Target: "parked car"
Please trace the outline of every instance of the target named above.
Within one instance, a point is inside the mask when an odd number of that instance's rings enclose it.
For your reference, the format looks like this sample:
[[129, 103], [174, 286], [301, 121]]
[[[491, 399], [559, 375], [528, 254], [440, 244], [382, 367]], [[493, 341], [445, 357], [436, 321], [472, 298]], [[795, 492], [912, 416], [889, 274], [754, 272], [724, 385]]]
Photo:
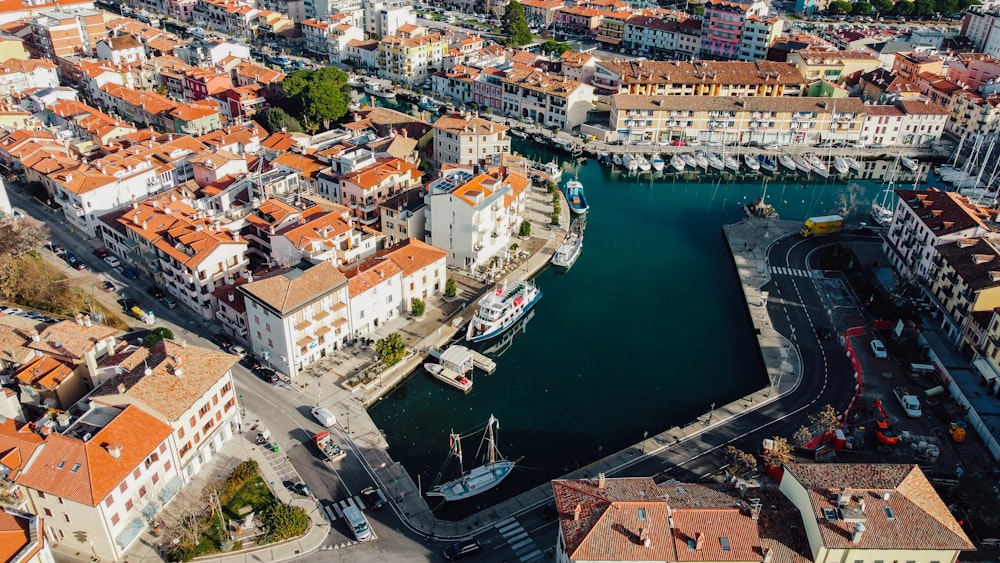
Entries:
[[482, 548], [477, 539], [468, 539], [452, 544], [443, 551], [443, 556], [450, 561], [461, 559], [479, 551]]
[[117, 257], [108, 255], [103, 258], [106, 263], [113, 268], [117, 268], [117, 267], [121, 266], [121, 263]]
[[122, 273], [126, 278], [131, 279], [137, 279], [138, 275], [138, 271], [133, 268], [130, 267], [122, 269]]
[[877, 339], [871, 341], [871, 347], [872, 351], [876, 358], [884, 359], [888, 357], [887, 351], [882, 341]]
[[177, 307], [177, 301], [171, 296], [165, 296], [159, 300], [164, 304], [170, 309], [173, 309]]
[[71, 266], [77, 270], [86, 270], [88, 269], [88, 265], [82, 261], [78, 260], [77, 261], [72, 263]]
[[384, 505], [384, 501], [378, 490], [370, 486], [361, 490], [360, 494], [365, 503], [369, 508], [374, 510], [382, 508]]
[[833, 336], [833, 332], [827, 327], [823, 326], [819, 326], [816, 330], [817, 335], [824, 340], [830, 340]]
[[291, 490], [296, 493], [305, 496], [311, 496], [312, 494], [310, 487], [306, 484], [302, 482], [294, 484], [291, 488]]
[[211, 336], [211, 341], [218, 346], [223, 349], [229, 349], [232, 345], [232, 341], [230, 337], [222, 333], [216, 333]]
[[100, 247], [93, 250], [93, 254], [99, 258], [103, 259], [109, 256], [110, 254], [105, 248], [101, 247]]
[[64, 255], [64, 260], [71, 266], [72, 266], [80, 260], [71, 252], [66, 252]]
[[260, 366], [256, 366], [256, 368], [251, 370], [258, 377], [262, 380], [268, 383], [272, 384], [277, 383], [280, 379], [277, 374], [274, 370], [269, 368]]
[[146, 291], [147, 293], [155, 298], [161, 298], [165, 296], [165, 291], [159, 287], [154, 285], [147, 288]]
[[52, 252], [56, 254], [64, 253], [64, 249], [62, 245], [55, 243], [49, 243], [44, 246]]
[[236, 345], [238, 346], [233, 346], [229, 349], [229, 353], [242, 357], [246, 356], [246, 350], [242, 346]]
[[104, 281], [102, 285], [103, 285], [104, 290], [108, 292], [113, 292], [117, 289], [113, 282], [109, 281]]
[[336, 419], [332, 412], [325, 407], [314, 407], [311, 412], [318, 422], [325, 427], [330, 427], [336, 425]]

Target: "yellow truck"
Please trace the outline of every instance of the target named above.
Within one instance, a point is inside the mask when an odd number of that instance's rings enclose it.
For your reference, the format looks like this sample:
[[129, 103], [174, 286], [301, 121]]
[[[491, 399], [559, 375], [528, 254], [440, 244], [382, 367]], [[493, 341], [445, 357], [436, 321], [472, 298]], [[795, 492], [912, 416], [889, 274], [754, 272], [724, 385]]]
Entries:
[[800, 234], [804, 237], [808, 237], [816, 235], [832, 234], [839, 232], [843, 229], [844, 219], [841, 215], [830, 215], [826, 216], [811, 217], [807, 219], [800, 230]]

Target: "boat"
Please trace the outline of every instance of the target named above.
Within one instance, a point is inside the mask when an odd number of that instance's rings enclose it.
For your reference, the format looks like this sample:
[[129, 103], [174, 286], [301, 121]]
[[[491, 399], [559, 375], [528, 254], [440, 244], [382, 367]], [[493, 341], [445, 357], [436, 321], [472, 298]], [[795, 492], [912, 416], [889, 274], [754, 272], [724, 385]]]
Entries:
[[726, 154], [723, 154], [722, 158], [725, 168], [732, 170], [734, 172], [738, 171], [740, 166], [739, 161], [730, 155]]
[[616, 153], [611, 156], [613, 165], [618, 166], [622, 166], [623, 164], [622, 156]]
[[860, 172], [862, 168], [860, 162], [854, 158], [850, 156], [846, 156], [842, 158], [846, 164], [847, 164], [848, 168], [857, 172]]
[[900, 164], [908, 170], [913, 171], [917, 169], [918, 163], [914, 160], [908, 157], [900, 156], [899, 160]]
[[639, 168], [639, 162], [631, 153], [626, 153], [623, 157], [623, 163], [628, 171], [637, 171]]
[[770, 158], [764, 155], [758, 155], [758, 161], [760, 168], [760, 170], [766, 173], [773, 173], [777, 171], [777, 166], [775, 162]]
[[364, 92], [377, 97], [388, 99], [395, 99], [396, 93], [391, 86], [384, 85], [376, 81], [370, 81], [365, 84], [364, 88]]
[[[684, 171], [684, 169], [687, 165], [687, 160], [680, 155], [674, 154], [670, 161], [670, 165], [679, 173]], [[693, 158], [692, 163], [693, 165]]]
[[685, 167], [689, 168], [694, 169], [698, 167], [698, 163], [692, 155], [688, 153], [682, 153], [680, 156], [684, 163]]
[[696, 150], [692, 158], [696, 161], [697, 166], [703, 169], [708, 169], [709, 163], [707, 158], [704, 152], [700, 150]]
[[761, 166], [759, 161], [756, 157], [749, 153], [743, 155], [743, 161], [747, 168], [753, 171], [757, 171], [760, 170]]
[[515, 323], [542, 298], [542, 292], [530, 281], [513, 282], [509, 288], [506, 282], [480, 300], [475, 314], [469, 324], [466, 337], [469, 342], [476, 342], [485, 341], [502, 333]]
[[[659, 154], [655, 154], [651, 160], [650, 163], [654, 171], [659, 172], [663, 171], [665, 167], [666, 163], [663, 157]], [[683, 165], [683, 162], [680, 163]]]
[[439, 111], [440, 105], [428, 97], [422, 95], [417, 105], [421, 109], [434, 112]]
[[788, 154], [781, 154], [778, 158], [780, 165], [793, 172], [797, 170], [796, 164], [793, 158]]
[[791, 159], [795, 162], [796, 168], [800, 171], [808, 173], [812, 171], [812, 167], [806, 158], [800, 155], [792, 155]]
[[574, 157], [580, 156], [582, 153], [582, 148], [571, 140], [564, 139], [556, 137], [552, 137], [550, 140], [550, 144], [556, 149], [560, 150], [569, 154]]
[[486, 452], [483, 465], [465, 472], [461, 447], [461, 440], [464, 436], [454, 433], [450, 433], [449, 460], [453, 457], [458, 457], [462, 473], [460, 477], [444, 483], [434, 485], [425, 495], [433, 497], [440, 497], [447, 501], [454, 501], [466, 499], [482, 493], [495, 487], [503, 481], [512, 471], [515, 466], [514, 461], [504, 459], [497, 450], [495, 433], [500, 424], [497, 419], [491, 414], [482, 440], [486, 446]]
[[637, 154], [635, 157], [638, 163], [639, 170], [643, 172], [647, 172], [651, 170], [651, 165], [649, 161], [645, 156], [641, 154]]
[[895, 196], [894, 192], [895, 188], [896, 175], [899, 170], [900, 158], [899, 156], [891, 167], [888, 183], [878, 199], [873, 200], [872, 205], [871, 218], [877, 224], [884, 227], [889, 226], [892, 220], [893, 214], [893, 210], [890, 203]]
[[548, 176], [551, 181], [558, 184], [562, 178], [563, 170], [557, 161], [554, 158], [552, 161], [543, 165], [543, 170]]
[[848, 174], [851, 170], [845, 158], [841, 156], [836, 156], [833, 161], [833, 167], [839, 174], [843, 175]]
[[725, 168], [725, 164], [714, 152], [708, 151], [705, 155], [706, 158], [710, 167], [720, 171]]
[[472, 380], [459, 373], [452, 370], [438, 363], [425, 363], [424, 368], [428, 373], [437, 379], [449, 385], [466, 393], [470, 392], [473, 384]]
[[565, 193], [570, 210], [575, 214], [582, 214], [588, 212], [589, 206], [585, 197], [583, 184], [575, 179], [567, 182], [565, 188]]
[[508, 132], [513, 136], [523, 140], [527, 138], [527, 133], [520, 129], [511, 127]]
[[551, 260], [552, 264], [555, 266], [568, 269], [573, 265], [582, 252], [583, 238], [583, 233], [585, 221], [582, 218], [573, 223], [567, 236], [564, 240], [557, 248]]
[[811, 170], [815, 172], [820, 176], [824, 178], [829, 177], [829, 169], [819, 156], [815, 155], [809, 155], [806, 159]]

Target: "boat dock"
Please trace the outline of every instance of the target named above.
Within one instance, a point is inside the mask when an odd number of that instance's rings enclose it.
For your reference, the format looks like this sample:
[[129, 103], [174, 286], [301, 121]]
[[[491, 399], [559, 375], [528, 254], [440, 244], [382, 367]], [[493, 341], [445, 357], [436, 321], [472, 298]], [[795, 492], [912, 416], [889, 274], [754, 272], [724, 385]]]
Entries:
[[493, 374], [497, 367], [495, 362], [486, 356], [473, 350], [470, 350], [474, 367], [488, 374]]
[[452, 345], [443, 351], [433, 347], [428, 350], [428, 355], [438, 360], [445, 367], [461, 374], [466, 374], [474, 368], [478, 369], [488, 374], [494, 373], [497, 367], [495, 362], [486, 356], [464, 346], [458, 345]]

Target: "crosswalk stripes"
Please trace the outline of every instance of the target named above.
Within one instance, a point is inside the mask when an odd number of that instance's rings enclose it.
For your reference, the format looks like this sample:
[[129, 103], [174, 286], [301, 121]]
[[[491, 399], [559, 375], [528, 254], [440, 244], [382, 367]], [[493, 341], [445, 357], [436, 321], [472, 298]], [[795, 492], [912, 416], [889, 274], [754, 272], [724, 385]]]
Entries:
[[772, 274], [795, 276], [796, 277], [803, 277], [807, 278], [812, 277], [809, 271], [807, 270], [798, 269], [785, 267], [771, 266], [769, 269]]
[[536, 560], [543, 555], [528, 534], [517, 520], [512, 517], [497, 523], [495, 527], [520, 560], [525, 563]]

